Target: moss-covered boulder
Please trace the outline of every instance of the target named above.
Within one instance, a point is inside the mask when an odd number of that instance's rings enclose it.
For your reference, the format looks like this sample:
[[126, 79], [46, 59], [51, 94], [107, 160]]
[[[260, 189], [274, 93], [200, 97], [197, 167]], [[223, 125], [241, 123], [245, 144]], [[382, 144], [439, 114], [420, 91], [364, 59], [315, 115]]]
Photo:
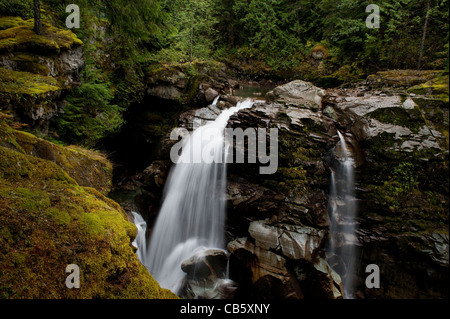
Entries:
[[[107, 198], [98, 191], [89, 187], [82, 187], [59, 166], [49, 160], [39, 158], [11, 148], [0, 146], [0, 298], [176, 298], [170, 291], [161, 288], [139, 261], [130, 244], [137, 234], [136, 228], [127, 218], [125, 213], [118, 204]], [[66, 288], [66, 267], [70, 264], [76, 264], [80, 270], [80, 288]], [[2, 142], [15, 144], [14, 136], [1, 134]], [[17, 149], [29, 147], [24, 142], [23, 147], [18, 142]], [[92, 167], [85, 166], [86, 171]]]
[[85, 186], [94, 188], [106, 195], [111, 190], [112, 170], [112, 165], [102, 154], [75, 146], [64, 147], [39, 138], [32, 134], [26, 132], [13, 129], [7, 125], [7, 121], [10, 121], [6, 115], [0, 113], [0, 145], [24, 154], [29, 155], [51, 161], [59, 166], [72, 178], [81, 186]]

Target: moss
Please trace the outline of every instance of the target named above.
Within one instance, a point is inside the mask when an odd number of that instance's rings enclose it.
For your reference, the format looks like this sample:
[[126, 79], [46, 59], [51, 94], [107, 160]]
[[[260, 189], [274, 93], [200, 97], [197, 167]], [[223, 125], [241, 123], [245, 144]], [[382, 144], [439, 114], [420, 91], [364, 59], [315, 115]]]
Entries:
[[19, 23], [16, 19], [16, 26], [0, 31], [0, 52], [8, 52], [19, 51], [35, 53], [54, 53], [58, 54], [62, 51], [67, 50], [82, 45], [82, 41], [78, 39], [76, 35], [69, 30], [65, 30], [57, 28], [46, 23], [43, 23], [43, 31], [42, 35], [38, 35], [33, 31], [34, 23], [34, 19], [30, 19]]
[[24, 20], [22, 18], [14, 16], [6, 16], [4, 17], [0, 17], [0, 30], [3, 30], [11, 28], [20, 26], [24, 24]]
[[39, 138], [29, 133], [13, 129], [8, 126], [5, 121], [0, 120], [0, 136], [4, 136], [0, 140], [0, 145], [4, 146], [22, 153], [31, 155], [51, 161], [60, 167], [80, 185], [85, 186], [93, 187], [103, 194], [107, 194], [111, 190], [112, 170], [112, 165], [101, 153], [74, 146], [64, 147]]
[[444, 102], [449, 103], [449, 74], [446, 75], [441, 75], [422, 84], [417, 85], [409, 88], [408, 92], [416, 94], [424, 95], [433, 96], [434, 99], [438, 99]]
[[367, 77], [368, 82], [373, 86], [385, 86], [410, 87], [413, 85], [417, 85], [428, 81], [432, 79], [438, 75], [442, 71], [434, 70], [390, 70], [386, 71], [380, 71]]
[[29, 72], [46, 76], [50, 74], [50, 72], [49, 68], [45, 65], [41, 64], [38, 57], [36, 55], [25, 53], [16, 53], [12, 59], [11, 60], [17, 63], [17, 70], [22, 71]]
[[[136, 227], [129, 222], [120, 206], [93, 189], [82, 187], [64, 173], [60, 167], [50, 161], [41, 159], [0, 146], [0, 257], [0, 297], [7, 298], [177, 298], [170, 291], [160, 288], [145, 268], [138, 260], [130, 245], [136, 234]], [[77, 264], [80, 268], [81, 289], [68, 289], [65, 285], [65, 280], [68, 275], [65, 271], [67, 264]]]
[[0, 94], [3, 94], [5, 98], [24, 95], [33, 96], [39, 96], [54, 92], [61, 90], [61, 88], [55, 78], [27, 72], [8, 70], [0, 67]]
[[316, 44], [312, 49], [310, 54], [321, 52], [322, 56], [323, 59], [327, 59], [329, 57], [329, 53], [327, 49], [324, 45], [320, 44]]
[[421, 127], [422, 127], [426, 124], [418, 108], [415, 108], [411, 110], [405, 110], [404, 108], [396, 107], [391, 108], [381, 108], [374, 111], [367, 115], [371, 117], [380, 121], [380, 122], [397, 125], [409, 128], [413, 132], [417, 133]]

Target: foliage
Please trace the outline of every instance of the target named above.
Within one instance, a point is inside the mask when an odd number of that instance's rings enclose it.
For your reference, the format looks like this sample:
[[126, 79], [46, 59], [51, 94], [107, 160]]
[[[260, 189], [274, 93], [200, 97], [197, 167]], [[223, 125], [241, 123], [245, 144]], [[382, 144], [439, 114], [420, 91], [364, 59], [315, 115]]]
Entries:
[[96, 142], [110, 133], [114, 132], [122, 125], [123, 121], [121, 114], [122, 109], [115, 105], [109, 103], [112, 99], [111, 90], [107, 83], [93, 83], [87, 82], [82, 84], [79, 88], [73, 90], [73, 92], [67, 99], [68, 104], [64, 109], [64, 114], [57, 119], [57, 123], [61, 137], [68, 141], [82, 143], [87, 146], [94, 146]]
[[19, 16], [23, 18], [31, 18], [32, 16], [32, 1], [30, 0], [0, 0], [0, 16], [4, 15], [5, 16]]

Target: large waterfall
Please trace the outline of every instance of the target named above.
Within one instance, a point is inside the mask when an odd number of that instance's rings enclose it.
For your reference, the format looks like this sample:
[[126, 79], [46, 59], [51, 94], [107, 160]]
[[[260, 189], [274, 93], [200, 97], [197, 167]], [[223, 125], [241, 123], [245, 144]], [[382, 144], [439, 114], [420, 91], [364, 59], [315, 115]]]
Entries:
[[241, 109], [252, 107], [253, 101], [247, 100], [236, 106], [223, 111], [215, 121], [206, 124], [194, 130], [184, 143], [178, 161], [172, 168], [165, 186], [163, 203], [153, 230], [147, 252], [143, 259], [146, 266], [161, 286], [178, 293], [184, 280], [185, 274], [181, 269], [182, 262], [201, 250], [209, 248], [224, 248], [225, 197], [226, 185], [226, 152], [224, 131], [230, 116]]
[[354, 174], [354, 161], [351, 151], [343, 134], [338, 131], [339, 141], [335, 149], [335, 157], [337, 160], [335, 167], [331, 170], [330, 184], [329, 207], [331, 220], [330, 235], [330, 263], [341, 276], [343, 281], [344, 298], [354, 298], [355, 286], [355, 279], [356, 248], [358, 241], [355, 235], [356, 221], [355, 187]]

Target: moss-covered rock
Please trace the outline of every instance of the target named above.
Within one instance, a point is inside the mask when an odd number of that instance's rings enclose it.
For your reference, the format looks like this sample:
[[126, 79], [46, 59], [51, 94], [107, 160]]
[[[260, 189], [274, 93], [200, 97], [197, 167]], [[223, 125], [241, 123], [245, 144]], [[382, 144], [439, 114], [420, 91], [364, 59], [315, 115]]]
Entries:
[[413, 86], [408, 89], [408, 92], [416, 94], [431, 96], [432, 98], [441, 100], [447, 103], [449, 102], [449, 74], [445, 75], [441, 75], [434, 78], [424, 83]]
[[10, 128], [7, 124], [5, 120], [0, 120], [0, 145], [4, 146], [24, 154], [30, 155], [51, 161], [58, 165], [76, 181], [79, 185], [84, 186], [92, 187], [106, 195], [111, 189], [112, 171], [112, 165], [102, 154], [75, 146], [63, 147], [37, 137], [32, 134]]
[[46, 23], [43, 23], [43, 31], [42, 35], [38, 35], [33, 31], [34, 23], [34, 19], [20, 21], [21, 18], [17, 17], [0, 17], [0, 25], [5, 27], [10, 26], [12, 27], [0, 31], [0, 53], [6, 52], [21, 51], [39, 53], [58, 53], [82, 45], [82, 41], [78, 39], [74, 33], [69, 30], [65, 30], [57, 28]]
[[[79, 186], [61, 167], [52, 162], [8, 148], [0, 145], [0, 298], [176, 298], [170, 291], [161, 288], [138, 260], [130, 243], [136, 235], [136, 229], [119, 205], [92, 188]], [[70, 264], [77, 264], [80, 269], [80, 288], [67, 289], [65, 282], [68, 275], [65, 268]], [[1, 134], [1, 139], [22, 149], [31, 146], [26, 143], [17, 143], [8, 140], [21, 135], [14, 132], [13, 136]]]
[[84, 65], [82, 42], [76, 35], [69, 30], [60, 29], [51, 25], [44, 20], [43, 25], [43, 33], [39, 36], [33, 31], [34, 19], [23, 20], [19, 17], [0, 17], [0, 109], [9, 112], [18, 119], [46, 133], [51, 119], [60, 113], [64, 104], [62, 100], [65, 92], [71, 88], [79, 85], [81, 76], [81, 70]]
[[369, 85], [376, 88], [383, 87], [404, 87], [406, 88], [426, 82], [433, 78], [437, 76], [441, 71], [435, 70], [389, 70], [385, 71], [380, 71], [367, 77], [367, 81]]

